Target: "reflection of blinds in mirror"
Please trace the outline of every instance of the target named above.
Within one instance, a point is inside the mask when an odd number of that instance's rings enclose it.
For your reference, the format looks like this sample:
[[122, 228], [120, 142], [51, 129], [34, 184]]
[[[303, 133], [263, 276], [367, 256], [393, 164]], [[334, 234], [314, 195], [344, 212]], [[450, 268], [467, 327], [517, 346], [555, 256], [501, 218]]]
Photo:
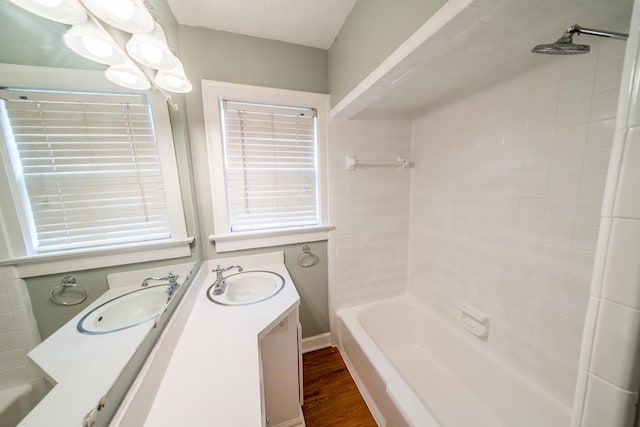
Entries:
[[231, 231], [262, 230], [315, 225], [319, 224], [317, 180], [316, 109], [259, 104], [224, 100], [222, 104], [225, 169], [228, 208]]
[[145, 95], [114, 94], [3, 89], [0, 94], [10, 129], [5, 129], [5, 135], [14, 166], [15, 185], [23, 188], [18, 193], [27, 193], [23, 211], [29, 213], [35, 249], [40, 252], [109, 245], [163, 239], [171, 236], [160, 163], [149, 105]]

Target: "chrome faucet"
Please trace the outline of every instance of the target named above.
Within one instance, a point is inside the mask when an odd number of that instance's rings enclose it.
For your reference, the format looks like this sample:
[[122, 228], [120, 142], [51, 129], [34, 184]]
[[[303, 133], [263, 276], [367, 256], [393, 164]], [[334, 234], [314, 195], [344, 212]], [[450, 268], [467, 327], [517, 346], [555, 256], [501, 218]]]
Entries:
[[149, 277], [143, 280], [141, 287], [146, 287], [149, 285], [149, 281], [169, 281], [170, 283], [176, 281], [179, 275], [175, 275], [172, 271], [168, 272], [166, 276], [162, 277]]
[[149, 285], [149, 281], [168, 281], [168, 286], [166, 290], [167, 295], [169, 301], [179, 287], [177, 280], [179, 276], [170, 271], [166, 276], [162, 277], [149, 277], [143, 280], [141, 287], [146, 287]]
[[211, 270], [216, 273], [216, 279], [214, 283], [214, 287], [212, 291], [213, 295], [221, 295], [226, 289], [227, 284], [225, 278], [223, 277], [223, 273], [233, 268], [237, 268], [238, 272], [242, 272], [243, 268], [238, 265], [233, 265], [223, 269], [220, 265], [217, 265], [217, 269]]

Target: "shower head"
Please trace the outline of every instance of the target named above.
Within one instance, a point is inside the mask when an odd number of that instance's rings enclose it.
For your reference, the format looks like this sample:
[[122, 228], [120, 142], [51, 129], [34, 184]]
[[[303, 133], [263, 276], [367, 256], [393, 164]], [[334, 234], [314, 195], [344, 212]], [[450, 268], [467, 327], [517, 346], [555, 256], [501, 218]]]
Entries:
[[531, 52], [535, 53], [553, 55], [568, 55], [589, 53], [591, 46], [583, 44], [577, 44], [573, 43], [573, 33], [565, 32], [562, 37], [558, 39], [555, 43], [547, 44], [541, 44], [534, 47]]
[[620, 40], [625, 40], [629, 37], [627, 34], [580, 27], [579, 25], [571, 25], [566, 31], [555, 43], [537, 45], [530, 51], [534, 53], [557, 55], [567, 55], [588, 53], [590, 50], [590, 45], [578, 44], [573, 43], [573, 35], [587, 34], [602, 37], [612, 38]]

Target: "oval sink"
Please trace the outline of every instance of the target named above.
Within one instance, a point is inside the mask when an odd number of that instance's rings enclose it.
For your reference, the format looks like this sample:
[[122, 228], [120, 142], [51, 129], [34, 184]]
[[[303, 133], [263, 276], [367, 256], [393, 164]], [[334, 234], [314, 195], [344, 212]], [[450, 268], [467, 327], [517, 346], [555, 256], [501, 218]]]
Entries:
[[78, 331], [85, 334], [103, 334], [118, 331], [132, 327], [153, 319], [165, 309], [168, 299], [166, 291], [168, 285], [158, 285], [139, 289], [112, 299], [98, 306], [82, 317], [77, 326]]
[[223, 295], [213, 295], [213, 284], [207, 289], [207, 297], [215, 303], [223, 305], [245, 305], [252, 304], [264, 301], [276, 295], [284, 286], [284, 278], [280, 275], [274, 272], [268, 271], [247, 271], [226, 276], [225, 280], [227, 285]]

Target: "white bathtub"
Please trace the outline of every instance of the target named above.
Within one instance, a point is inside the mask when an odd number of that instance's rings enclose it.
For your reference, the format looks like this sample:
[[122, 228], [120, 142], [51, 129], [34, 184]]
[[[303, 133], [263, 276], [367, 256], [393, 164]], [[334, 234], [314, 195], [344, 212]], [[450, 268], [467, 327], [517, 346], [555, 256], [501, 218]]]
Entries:
[[342, 309], [337, 312], [339, 329], [339, 346], [348, 368], [379, 425], [389, 427], [415, 426], [426, 427], [506, 426], [531, 427], [566, 427], [570, 425], [570, 409], [484, 349], [484, 343], [461, 328], [454, 328], [407, 295], [383, 301]]

